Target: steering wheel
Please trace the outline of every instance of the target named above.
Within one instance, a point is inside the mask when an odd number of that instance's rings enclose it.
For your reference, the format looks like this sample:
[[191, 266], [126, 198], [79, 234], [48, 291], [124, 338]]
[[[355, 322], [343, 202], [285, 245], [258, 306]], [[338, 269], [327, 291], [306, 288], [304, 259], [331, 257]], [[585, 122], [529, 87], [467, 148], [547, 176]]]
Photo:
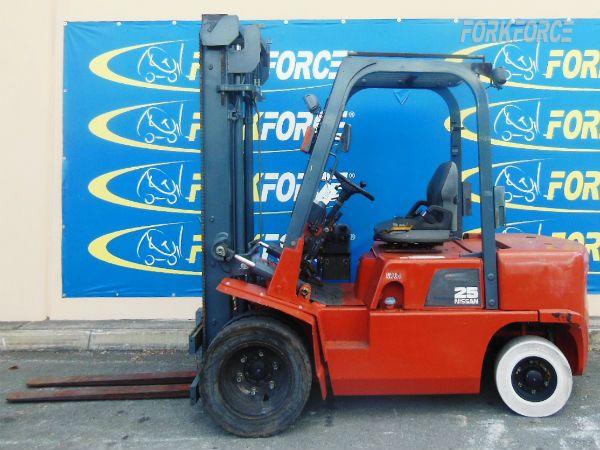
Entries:
[[340, 183], [342, 190], [346, 192], [350, 195], [358, 193], [362, 195], [371, 201], [375, 201], [375, 197], [370, 193], [364, 189], [366, 187], [366, 183], [360, 181], [360, 184], [356, 184], [340, 173], [336, 170], [332, 173]]

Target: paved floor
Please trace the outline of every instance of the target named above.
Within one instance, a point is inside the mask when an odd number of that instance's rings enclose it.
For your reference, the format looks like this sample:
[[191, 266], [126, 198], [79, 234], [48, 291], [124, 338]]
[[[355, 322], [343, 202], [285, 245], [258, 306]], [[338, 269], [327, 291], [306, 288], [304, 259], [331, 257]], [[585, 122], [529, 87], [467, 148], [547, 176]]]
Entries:
[[[0, 449], [102, 449], [106, 448], [149, 449], [306, 449], [319, 448], [336, 449], [363, 448], [524, 448], [541, 449], [564, 448], [600, 448], [600, 352], [592, 353], [588, 374], [576, 380], [572, 399], [565, 409], [554, 417], [543, 419], [527, 419], [513, 415], [505, 408], [490, 387], [480, 396], [341, 398], [322, 403], [315, 391], [299, 421], [290, 431], [272, 438], [247, 440], [232, 437], [215, 426], [199, 406], [191, 407], [187, 400], [161, 400], [13, 405], [0, 401]], [[22, 388], [26, 379], [44, 375], [90, 374], [161, 370], [180, 370], [194, 367], [192, 361], [184, 353], [172, 351], [157, 352], [0, 352], [0, 398], [9, 391]]]

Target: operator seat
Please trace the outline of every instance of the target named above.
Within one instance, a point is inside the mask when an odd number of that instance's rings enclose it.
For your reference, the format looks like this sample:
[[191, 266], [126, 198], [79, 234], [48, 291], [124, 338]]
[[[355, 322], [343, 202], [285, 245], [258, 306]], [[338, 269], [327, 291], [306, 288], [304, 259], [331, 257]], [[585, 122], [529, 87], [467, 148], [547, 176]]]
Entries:
[[399, 217], [376, 224], [374, 231], [374, 239], [392, 244], [406, 244], [430, 246], [450, 240], [451, 232], [457, 230], [457, 201], [459, 184], [457, 165], [453, 162], [444, 162], [436, 169], [427, 187], [427, 199], [416, 202], [405, 217]]

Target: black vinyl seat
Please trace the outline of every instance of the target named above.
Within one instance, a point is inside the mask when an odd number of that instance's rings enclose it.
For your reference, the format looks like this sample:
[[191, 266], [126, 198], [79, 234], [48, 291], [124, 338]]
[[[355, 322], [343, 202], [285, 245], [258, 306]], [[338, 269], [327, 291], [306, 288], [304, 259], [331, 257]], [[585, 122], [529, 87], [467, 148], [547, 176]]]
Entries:
[[376, 224], [374, 231], [374, 239], [394, 244], [412, 244], [433, 245], [450, 240], [451, 232], [457, 230], [457, 202], [459, 181], [457, 167], [454, 162], [444, 162], [436, 169], [427, 187], [427, 200], [421, 200], [415, 203], [405, 217], [398, 217]]

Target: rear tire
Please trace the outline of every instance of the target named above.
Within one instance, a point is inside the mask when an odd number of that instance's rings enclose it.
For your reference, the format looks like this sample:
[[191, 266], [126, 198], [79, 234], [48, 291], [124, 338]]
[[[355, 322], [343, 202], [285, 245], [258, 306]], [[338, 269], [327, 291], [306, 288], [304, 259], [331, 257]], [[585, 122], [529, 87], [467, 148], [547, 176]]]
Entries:
[[496, 386], [501, 398], [508, 407], [518, 414], [528, 417], [545, 417], [554, 414], [563, 408], [570, 396], [572, 389], [572, 373], [568, 361], [558, 347], [546, 339], [536, 336], [522, 336], [509, 341], [496, 358], [495, 372]]
[[201, 394], [205, 409], [213, 420], [227, 431], [241, 437], [262, 437], [277, 434], [288, 428], [300, 415], [309, 397], [312, 379], [312, 369], [306, 349], [298, 335], [289, 327], [278, 320], [268, 316], [249, 315], [232, 321], [217, 335], [208, 348], [201, 376]]

